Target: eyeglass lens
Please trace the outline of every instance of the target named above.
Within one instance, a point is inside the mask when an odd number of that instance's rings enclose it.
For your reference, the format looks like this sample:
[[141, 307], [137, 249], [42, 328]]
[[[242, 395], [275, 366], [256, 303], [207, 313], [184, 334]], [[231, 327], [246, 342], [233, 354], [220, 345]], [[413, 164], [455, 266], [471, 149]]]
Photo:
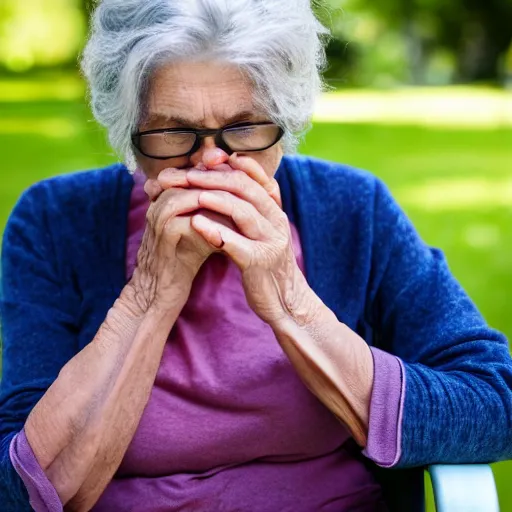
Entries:
[[[256, 151], [265, 149], [276, 143], [280, 134], [280, 129], [277, 125], [271, 124], [266, 125], [250, 125], [239, 127], [228, 128], [222, 131], [222, 137], [225, 144], [233, 151], [243, 152], [244, 151]], [[160, 158], [165, 157], [170, 158], [177, 156], [185, 155], [191, 151], [195, 144], [197, 135], [192, 132], [160, 132], [162, 133], [142, 134], [140, 137], [140, 150], [147, 156]]]

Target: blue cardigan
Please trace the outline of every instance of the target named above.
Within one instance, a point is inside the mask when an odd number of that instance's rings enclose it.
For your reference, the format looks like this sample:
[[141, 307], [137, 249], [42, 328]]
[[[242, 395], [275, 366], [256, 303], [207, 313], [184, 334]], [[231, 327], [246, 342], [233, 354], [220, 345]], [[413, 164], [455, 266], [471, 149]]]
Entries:
[[[401, 454], [397, 467], [405, 468], [435, 463], [489, 462], [512, 457], [512, 364], [506, 339], [488, 326], [452, 275], [440, 251], [426, 246], [384, 185], [373, 175], [344, 166], [305, 157], [285, 157], [277, 174], [286, 213], [299, 230], [309, 284], [341, 321], [363, 336], [368, 343], [401, 357], [405, 367], [406, 385], [402, 427]], [[52, 383], [65, 363], [93, 339], [107, 312], [125, 284], [125, 249], [128, 211], [133, 179], [120, 164], [101, 170], [59, 176], [34, 185], [19, 200], [6, 226], [2, 256], [2, 294], [3, 378], [0, 391], [0, 510], [27, 510], [27, 492], [11, 464], [8, 451], [12, 437], [21, 430], [30, 411]]]

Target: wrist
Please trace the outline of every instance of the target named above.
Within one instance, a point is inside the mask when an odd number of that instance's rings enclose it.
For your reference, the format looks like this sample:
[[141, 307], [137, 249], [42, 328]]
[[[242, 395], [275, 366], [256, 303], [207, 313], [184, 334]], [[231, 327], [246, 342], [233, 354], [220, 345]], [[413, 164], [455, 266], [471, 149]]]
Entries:
[[141, 317], [146, 315], [151, 312], [159, 312], [157, 311], [169, 312], [175, 310], [180, 312], [187, 300], [191, 290], [192, 282], [187, 282], [183, 279], [174, 279], [170, 276], [167, 277], [163, 276], [156, 278], [136, 267], [132, 278], [123, 290], [120, 299], [127, 308], [132, 311], [133, 315]]
[[282, 303], [284, 310], [283, 315], [278, 319], [273, 326], [274, 330], [282, 328], [287, 328], [292, 323], [302, 328], [311, 325], [319, 319], [325, 306], [320, 299], [311, 288], [298, 266], [292, 277], [285, 286], [282, 287], [281, 293]]
[[116, 339], [132, 339], [135, 334], [141, 327], [149, 322], [149, 324], [162, 326], [168, 324], [170, 329], [179, 315], [184, 305], [183, 301], [174, 300], [174, 302], [159, 299], [158, 294], [150, 294], [148, 290], [141, 288], [137, 279], [132, 279], [123, 289], [119, 297], [107, 314], [104, 325], [109, 333]]

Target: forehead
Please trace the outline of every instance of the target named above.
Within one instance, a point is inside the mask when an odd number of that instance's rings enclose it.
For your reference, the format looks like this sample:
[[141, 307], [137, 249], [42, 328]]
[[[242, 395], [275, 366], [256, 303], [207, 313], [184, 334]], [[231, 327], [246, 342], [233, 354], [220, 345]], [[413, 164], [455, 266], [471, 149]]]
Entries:
[[217, 126], [243, 112], [253, 112], [257, 116], [253, 98], [253, 89], [250, 83], [235, 66], [219, 63], [197, 62], [175, 64], [158, 69], [153, 75], [150, 85], [147, 101], [147, 120], [153, 120], [160, 119], [161, 121], [175, 119], [186, 120], [191, 125], [204, 126], [213, 125]]

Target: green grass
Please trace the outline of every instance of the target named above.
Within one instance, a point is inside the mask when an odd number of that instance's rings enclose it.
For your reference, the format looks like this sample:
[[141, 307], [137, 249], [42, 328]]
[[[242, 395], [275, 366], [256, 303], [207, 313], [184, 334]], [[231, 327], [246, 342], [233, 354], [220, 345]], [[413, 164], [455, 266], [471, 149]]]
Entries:
[[[440, 128], [415, 125], [386, 124], [381, 121], [373, 124], [316, 123], [302, 147], [302, 152], [368, 169], [386, 182], [428, 243], [442, 248], [446, 253], [452, 269], [491, 324], [512, 338], [512, 319], [509, 298], [512, 294], [512, 276], [510, 258], [512, 247], [512, 127]], [[106, 143], [104, 132], [92, 121], [92, 117], [81, 96], [81, 88], [68, 87], [58, 94], [59, 88], [51, 89], [53, 94], [39, 94], [36, 89], [28, 94], [21, 91], [14, 85], [0, 87], [0, 147], [2, 151], [0, 199], [0, 233], [8, 215], [21, 192], [31, 184], [43, 178], [60, 173], [102, 166], [117, 159]], [[507, 481], [512, 477], [512, 462], [494, 465], [502, 510], [512, 510], [512, 490]]]

